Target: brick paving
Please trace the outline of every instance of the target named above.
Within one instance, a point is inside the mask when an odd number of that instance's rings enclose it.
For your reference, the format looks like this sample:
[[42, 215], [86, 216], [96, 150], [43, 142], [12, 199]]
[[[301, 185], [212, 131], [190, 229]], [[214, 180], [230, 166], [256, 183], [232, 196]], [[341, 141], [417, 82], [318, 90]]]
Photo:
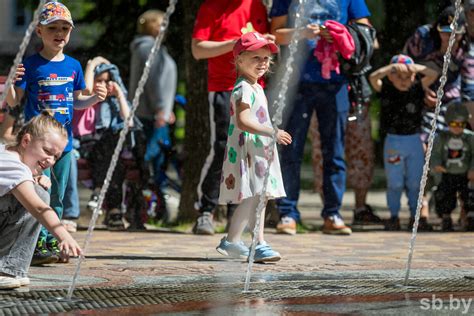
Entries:
[[[305, 191], [301, 195], [300, 208], [304, 222], [315, 228], [309, 232], [292, 236], [275, 234], [275, 229], [266, 228], [266, 238], [284, 257], [277, 264], [254, 264], [251, 288], [261, 291], [247, 294], [241, 292], [248, 263], [241, 260], [227, 259], [214, 250], [223, 234], [211, 236], [196, 236], [190, 233], [178, 233], [151, 231], [141, 232], [111, 232], [104, 230], [95, 230], [85, 260], [82, 264], [75, 295], [85, 301], [76, 303], [68, 301], [58, 302], [54, 297], [64, 297], [76, 268], [76, 259], [67, 264], [54, 264], [30, 268], [31, 287], [13, 291], [0, 291], [0, 316], [27, 313], [95, 314], [100, 315], [152, 315], [164, 313], [171, 315], [345, 315], [349, 314], [366, 315], [447, 315], [474, 312], [474, 304], [469, 303], [474, 296], [474, 280], [465, 277], [474, 276], [474, 251], [472, 244], [474, 233], [462, 232], [444, 233], [440, 232], [422, 233], [417, 236], [409, 288], [400, 288], [404, 278], [411, 232], [386, 232], [380, 229], [365, 229], [350, 236], [331, 236], [322, 234], [317, 228], [323, 223], [320, 217], [321, 201], [316, 195]], [[368, 203], [375, 207], [380, 216], [387, 218], [389, 214], [385, 204], [384, 192], [369, 193]], [[349, 224], [352, 219], [353, 194], [349, 192], [345, 196], [342, 214]], [[81, 204], [86, 204], [89, 192], [81, 189]], [[80, 242], [84, 241], [86, 230], [73, 234]], [[459, 301], [463, 298], [465, 305], [450, 306], [453, 297]], [[409, 216], [405, 208], [401, 214], [405, 226]], [[87, 223], [90, 214], [83, 213], [81, 224]], [[435, 296], [442, 299], [441, 306], [434, 300]], [[251, 235], [246, 234], [243, 239], [248, 243]], [[422, 306], [422, 299], [431, 305]], [[436, 223], [436, 218], [432, 216], [431, 221]]]

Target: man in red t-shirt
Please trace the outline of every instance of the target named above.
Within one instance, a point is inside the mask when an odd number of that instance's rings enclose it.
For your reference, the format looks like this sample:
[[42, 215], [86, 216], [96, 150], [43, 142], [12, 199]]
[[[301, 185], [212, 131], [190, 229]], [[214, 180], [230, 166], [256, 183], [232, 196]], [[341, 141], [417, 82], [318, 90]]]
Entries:
[[[210, 151], [201, 172], [200, 182], [197, 189], [198, 193], [198, 200], [195, 205], [200, 214], [193, 229], [194, 234], [201, 234], [210, 235], [214, 234], [213, 217], [212, 213], [217, 204], [222, 166], [227, 138], [227, 134], [230, 116], [229, 115], [230, 97], [236, 78], [235, 68], [232, 50], [235, 43], [242, 35], [242, 30], [249, 30], [253, 29], [273, 40], [275, 36], [267, 34], [269, 30], [266, 8], [261, 0], [206, 0], [199, 8], [192, 36], [192, 53], [195, 59], [208, 59], [208, 79], [210, 134]], [[234, 209], [234, 205], [228, 205], [227, 219], [230, 219]]]

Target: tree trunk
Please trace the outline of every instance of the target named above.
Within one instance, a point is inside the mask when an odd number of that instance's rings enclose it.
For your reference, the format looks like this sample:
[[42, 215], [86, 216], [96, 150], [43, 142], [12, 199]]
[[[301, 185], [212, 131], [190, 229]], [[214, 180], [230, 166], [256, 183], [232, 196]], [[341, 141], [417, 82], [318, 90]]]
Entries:
[[197, 198], [196, 189], [200, 179], [200, 172], [209, 150], [209, 116], [207, 96], [207, 61], [196, 61], [191, 54], [191, 36], [197, 12], [200, 5], [203, 1], [191, 0], [184, 0], [183, 6], [184, 14], [183, 33], [185, 65], [186, 91], [187, 100], [185, 133], [184, 148], [184, 172], [182, 189], [178, 215], [178, 222], [185, 222], [194, 220], [197, 214], [193, 205]]

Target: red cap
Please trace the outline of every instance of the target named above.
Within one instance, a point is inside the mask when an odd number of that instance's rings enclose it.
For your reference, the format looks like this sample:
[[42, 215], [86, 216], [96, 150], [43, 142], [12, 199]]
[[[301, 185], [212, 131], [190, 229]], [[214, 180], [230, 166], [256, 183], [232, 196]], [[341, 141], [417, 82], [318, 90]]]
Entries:
[[268, 40], [261, 34], [257, 32], [249, 32], [243, 35], [242, 35], [240, 39], [235, 43], [233, 50], [233, 54], [235, 58], [237, 56], [244, 51], [254, 51], [266, 46], [270, 49], [271, 53], [277, 53], [279, 50], [278, 46], [273, 42]]

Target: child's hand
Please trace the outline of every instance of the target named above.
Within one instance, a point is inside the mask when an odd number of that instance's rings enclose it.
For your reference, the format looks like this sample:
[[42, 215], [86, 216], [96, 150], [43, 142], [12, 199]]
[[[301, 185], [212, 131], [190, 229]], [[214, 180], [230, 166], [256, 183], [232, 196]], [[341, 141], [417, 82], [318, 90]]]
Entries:
[[66, 260], [71, 256], [77, 257], [78, 256], [82, 254], [82, 250], [78, 244], [73, 238], [73, 237], [69, 235], [68, 237], [67, 237], [59, 243], [59, 250], [60, 248], [62, 258], [66, 259]]
[[275, 42], [276, 38], [276, 36], [272, 34], [268, 33], [264, 34], [263, 33], [263, 37], [269, 41], [274, 42]]
[[107, 96], [107, 87], [104, 85], [100, 84], [96, 84], [94, 88], [94, 90], [98, 99], [99, 99], [99, 102], [104, 101]]
[[404, 64], [400, 63], [395, 63], [391, 65], [391, 73], [409, 73], [413, 72], [413, 69], [410, 68], [409, 65]]
[[468, 173], [468, 177], [469, 181], [474, 181], [474, 170], [469, 170]]
[[109, 95], [117, 97], [123, 92], [121, 88], [117, 83], [118, 82], [113, 81], [109, 81], [107, 84], [107, 88]]
[[277, 129], [276, 136], [275, 136], [277, 140], [278, 144], [288, 145], [291, 144], [292, 140], [292, 138], [290, 134], [283, 130]]
[[429, 107], [435, 107], [437, 102], [437, 99], [436, 94], [433, 90], [429, 89], [426, 89], [425, 91], [425, 95], [424, 100], [425, 104]]
[[44, 175], [41, 175], [35, 178], [36, 183], [46, 190], [50, 190], [49, 189], [51, 186], [51, 182], [50, 178]]
[[23, 64], [18, 64], [18, 67], [17, 67], [14, 79], [15, 82], [20, 81], [25, 73], [25, 69]]
[[164, 112], [160, 110], [158, 110], [155, 115], [155, 128], [159, 128], [164, 126], [167, 124], [174, 124], [176, 120], [176, 118], [174, 112], [171, 112], [167, 120], [166, 117], [165, 119]]
[[110, 61], [109, 61], [105, 58], [101, 56], [98, 56], [96, 57], [87, 61], [88, 64], [92, 64], [94, 67], [101, 64], [110, 64]]
[[440, 165], [436, 166], [432, 169], [436, 172], [439, 173], [446, 173], [447, 170], [443, 167]]

